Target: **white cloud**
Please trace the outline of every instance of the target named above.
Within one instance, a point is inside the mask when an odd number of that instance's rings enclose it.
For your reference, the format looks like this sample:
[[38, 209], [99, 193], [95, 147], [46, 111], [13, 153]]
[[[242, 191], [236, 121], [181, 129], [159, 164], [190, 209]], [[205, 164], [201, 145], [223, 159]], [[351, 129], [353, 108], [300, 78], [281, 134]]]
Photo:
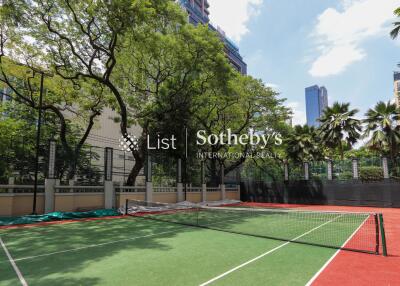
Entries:
[[317, 24], [312, 34], [315, 38], [317, 47], [317, 52], [319, 55], [314, 61], [309, 72], [313, 77], [323, 77], [338, 74], [344, 71], [347, 67], [356, 62], [361, 60], [367, 56], [366, 52], [362, 47], [363, 42], [370, 37], [381, 35], [388, 35], [394, 9], [399, 5], [398, 0], [341, 0], [342, 7], [341, 11], [331, 8], [326, 9], [318, 18]]
[[306, 124], [306, 113], [304, 107], [298, 102], [289, 102], [285, 105], [287, 105], [287, 107], [291, 109], [293, 113], [292, 124], [293, 126], [298, 125], [302, 125]]
[[267, 87], [271, 87], [269, 88], [276, 90], [274, 91], [278, 91], [279, 87], [279, 85], [274, 83], [270, 83], [269, 82], [265, 83], [266, 88]]
[[247, 25], [248, 21], [253, 17], [259, 14], [260, 10], [263, 0], [209, 0], [210, 6], [210, 14], [211, 22], [215, 24], [221, 28], [226, 34], [230, 38], [237, 42], [239, 42], [244, 35], [249, 32]]

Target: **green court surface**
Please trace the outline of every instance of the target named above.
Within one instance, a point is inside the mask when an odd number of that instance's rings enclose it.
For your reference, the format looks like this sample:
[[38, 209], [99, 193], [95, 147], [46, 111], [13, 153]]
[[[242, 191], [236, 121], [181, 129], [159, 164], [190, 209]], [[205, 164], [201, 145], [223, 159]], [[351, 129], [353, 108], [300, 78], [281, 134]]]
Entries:
[[[206, 285], [209, 281], [209, 285], [305, 285], [336, 251], [335, 249], [288, 242], [227, 232], [242, 224], [250, 228], [279, 222], [276, 217], [268, 222], [262, 217], [241, 217], [242, 223], [235, 222], [231, 224], [215, 222], [224, 231], [188, 226], [136, 217], [106, 220], [100, 220], [4, 230], [0, 230], [0, 236], [4, 246], [0, 250], [0, 285], [22, 285], [16, 269], [12, 265], [12, 259], [28, 285]], [[294, 237], [311, 238], [322, 234], [331, 224], [340, 227], [342, 218], [339, 214], [334, 220], [315, 220], [305, 227], [294, 227], [286, 234]], [[350, 227], [346, 223], [346, 229], [338, 232], [339, 236], [335, 238], [335, 243], [343, 244], [364, 221], [357, 221]], [[216, 219], [211, 214], [200, 214], [195, 220], [207, 220]], [[5, 254], [8, 249], [11, 259]]]

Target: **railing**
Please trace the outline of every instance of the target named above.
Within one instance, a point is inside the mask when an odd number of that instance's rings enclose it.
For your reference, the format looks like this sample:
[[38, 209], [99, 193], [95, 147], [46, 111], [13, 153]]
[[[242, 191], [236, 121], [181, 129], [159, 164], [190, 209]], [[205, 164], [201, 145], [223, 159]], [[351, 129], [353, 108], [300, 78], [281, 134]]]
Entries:
[[55, 188], [55, 192], [58, 193], [100, 193], [104, 192], [104, 186], [56, 186]]
[[116, 188], [115, 186], [116, 193], [142, 193], [146, 192], [146, 187], [144, 186], [117, 186]]
[[[34, 191], [34, 186], [32, 185], [0, 185], [0, 193], [33, 193]], [[38, 188], [38, 193], [44, 193], [44, 185], [39, 185]]]
[[224, 191], [229, 192], [237, 192], [238, 190], [238, 188], [236, 187], [229, 187], [224, 189], [226, 190]]
[[171, 192], [177, 192], [177, 188], [175, 187], [153, 187], [153, 191], [156, 192], [166, 193]]
[[198, 192], [202, 192], [202, 188], [201, 187], [197, 187], [189, 186], [186, 188], [186, 192], [192, 192], [190, 193], [194, 192], [192, 193]]
[[207, 187], [207, 192], [216, 192], [221, 191], [220, 187]]

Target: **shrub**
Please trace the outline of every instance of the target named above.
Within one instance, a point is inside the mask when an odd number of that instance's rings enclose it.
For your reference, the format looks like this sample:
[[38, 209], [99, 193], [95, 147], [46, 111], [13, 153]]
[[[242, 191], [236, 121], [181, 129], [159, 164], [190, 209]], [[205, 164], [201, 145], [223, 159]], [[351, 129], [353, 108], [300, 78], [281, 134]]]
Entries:
[[377, 167], [371, 166], [369, 167], [361, 167], [360, 170], [360, 178], [362, 182], [372, 182], [381, 181], [384, 179], [383, 170], [381, 167]]

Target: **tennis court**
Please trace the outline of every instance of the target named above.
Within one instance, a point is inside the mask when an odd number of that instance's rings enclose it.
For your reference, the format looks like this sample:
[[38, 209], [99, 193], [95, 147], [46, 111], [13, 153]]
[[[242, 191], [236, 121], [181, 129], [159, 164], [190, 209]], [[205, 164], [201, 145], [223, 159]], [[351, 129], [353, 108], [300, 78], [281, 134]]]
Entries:
[[[0, 285], [184, 285], [306, 285], [336, 252], [341, 248], [374, 253], [376, 249], [376, 217], [371, 213], [320, 212], [301, 211], [241, 209], [235, 208], [172, 209], [145, 213], [113, 219], [106, 219], [11, 229], [0, 230], [2, 249], [0, 253]], [[371, 254], [359, 254], [368, 257], [377, 255]]]

